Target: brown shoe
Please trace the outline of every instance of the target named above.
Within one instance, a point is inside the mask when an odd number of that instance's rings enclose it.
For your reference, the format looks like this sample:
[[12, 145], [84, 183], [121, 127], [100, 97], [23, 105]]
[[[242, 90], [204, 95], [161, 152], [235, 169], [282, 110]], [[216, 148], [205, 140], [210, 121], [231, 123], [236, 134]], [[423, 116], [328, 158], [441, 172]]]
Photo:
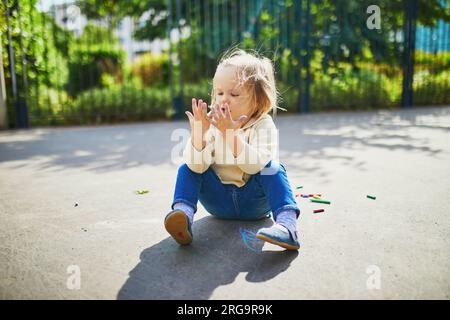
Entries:
[[184, 211], [176, 209], [167, 214], [165, 218], [165, 227], [168, 232], [175, 240], [175, 241], [181, 245], [187, 245], [191, 243], [193, 239], [190, 220]]

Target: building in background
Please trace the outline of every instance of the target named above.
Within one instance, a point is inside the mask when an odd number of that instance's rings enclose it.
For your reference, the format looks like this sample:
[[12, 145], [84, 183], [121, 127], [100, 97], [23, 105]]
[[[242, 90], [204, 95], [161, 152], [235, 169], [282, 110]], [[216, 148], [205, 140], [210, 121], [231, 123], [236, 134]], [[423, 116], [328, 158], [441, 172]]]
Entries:
[[428, 27], [418, 26], [416, 32], [416, 49], [426, 52], [436, 53], [443, 52], [450, 52], [450, 39], [448, 36], [450, 33], [450, 24], [446, 23], [440, 19], [437, 23], [436, 27], [432, 28]]

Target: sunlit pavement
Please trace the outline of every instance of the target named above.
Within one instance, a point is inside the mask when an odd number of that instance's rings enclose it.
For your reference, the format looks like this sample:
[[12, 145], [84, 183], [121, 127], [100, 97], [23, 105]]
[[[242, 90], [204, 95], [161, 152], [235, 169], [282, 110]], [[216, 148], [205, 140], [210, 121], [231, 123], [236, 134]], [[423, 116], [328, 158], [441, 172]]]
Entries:
[[[280, 131], [280, 161], [285, 165], [294, 193], [319, 194], [332, 204], [311, 203], [307, 198], [297, 197], [302, 213], [298, 222], [302, 246], [298, 252], [285, 252], [280, 248], [262, 243], [253, 236], [258, 228], [272, 224], [270, 219], [258, 222], [224, 221], [212, 218], [200, 204], [193, 229], [194, 241], [191, 246], [181, 247], [164, 231], [163, 220], [171, 203], [177, 170], [182, 136], [188, 128], [188, 121], [147, 123], [93, 127], [49, 128], [0, 132], [0, 299], [367, 299], [450, 299], [450, 107], [395, 111], [349, 112], [278, 116], [275, 121]], [[144, 188], [150, 191], [141, 195], [135, 192]], [[316, 209], [326, 209], [320, 213], [312, 213]]]

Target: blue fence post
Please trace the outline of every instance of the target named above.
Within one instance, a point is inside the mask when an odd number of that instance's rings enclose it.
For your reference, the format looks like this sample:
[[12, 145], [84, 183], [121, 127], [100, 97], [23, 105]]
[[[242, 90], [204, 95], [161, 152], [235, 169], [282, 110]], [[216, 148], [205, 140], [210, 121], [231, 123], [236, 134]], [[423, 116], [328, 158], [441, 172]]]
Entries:
[[174, 101], [174, 105], [176, 113], [175, 116], [177, 119], [181, 119], [183, 117], [184, 105], [183, 107], [184, 94], [183, 71], [183, 65], [182, 42], [182, 33], [180, 24], [181, 16], [181, 4], [180, 0], [176, 0], [176, 10], [177, 28], [179, 37], [178, 42], [178, 69], [179, 93], [177, 97]]
[[296, 72], [298, 81], [297, 111], [301, 113], [303, 108], [302, 103], [302, 92], [303, 94], [302, 85], [302, 61], [301, 57], [302, 49], [302, 40], [303, 42], [302, 33], [302, 0], [297, 0], [296, 2], [297, 6], [295, 13], [297, 16], [297, 22], [299, 27], [298, 34], [297, 42], [297, 46], [294, 50], [298, 63]]
[[[172, 0], [166, 0], [167, 9], [168, 13], [167, 34], [169, 42], [169, 63], [170, 71], [169, 69], [170, 81], [170, 94], [174, 113], [172, 117], [174, 119], [180, 119], [183, 107], [182, 99], [179, 95], [175, 87], [174, 70], [173, 62], [171, 33], [173, 24], [173, 19]], [[179, 74], [181, 71], [180, 64], [178, 67]], [[178, 14], [178, 9], [176, 9], [176, 10]], [[179, 25], [178, 28], [179, 31]]]
[[309, 46], [310, 39], [311, 25], [310, 4], [310, 0], [306, 0], [306, 16], [305, 39], [305, 58], [304, 65], [306, 73], [305, 89], [303, 97], [302, 110], [304, 113], [308, 113], [310, 110], [310, 84], [311, 80], [310, 73], [310, 44]]
[[[297, 0], [297, 16], [299, 29], [298, 33], [297, 54], [296, 54], [298, 61], [298, 89], [297, 108], [298, 112], [307, 113], [309, 112], [310, 100], [310, 49], [309, 42], [311, 30], [310, 3], [310, 0], [306, 0], [306, 9], [303, 13], [303, 0]], [[303, 84], [302, 69], [304, 67], [306, 74], [305, 82]], [[305, 16], [305, 28], [302, 27], [303, 15]], [[302, 50], [305, 49], [305, 56], [303, 56]]]
[[[10, 69], [14, 102], [14, 106], [16, 115], [16, 122], [15, 126], [18, 128], [29, 128], [28, 109], [26, 101], [20, 98], [17, 88], [17, 81], [16, 76], [14, 50], [12, 42], [12, 38], [10, 20], [10, 15], [9, 4], [8, 0], [5, 0], [6, 21], [7, 25], [8, 43], [8, 53]], [[19, 11], [20, 9], [19, 4], [17, 3]], [[23, 59], [21, 63], [24, 63]], [[21, 34], [22, 30], [19, 31]], [[23, 49], [23, 46], [20, 47]]]
[[404, 2], [405, 14], [403, 28], [404, 40], [403, 61], [402, 65], [403, 69], [403, 80], [401, 104], [402, 107], [413, 107], [413, 89], [414, 67], [415, 39], [417, 11], [418, 0], [407, 0]]

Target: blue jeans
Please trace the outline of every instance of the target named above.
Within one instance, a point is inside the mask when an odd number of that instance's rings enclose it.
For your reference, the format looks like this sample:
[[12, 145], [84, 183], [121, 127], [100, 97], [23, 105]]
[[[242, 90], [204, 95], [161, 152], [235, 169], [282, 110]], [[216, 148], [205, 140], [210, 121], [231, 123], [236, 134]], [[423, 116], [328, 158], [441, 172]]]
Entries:
[[182, 202], [189, 205], [194, 208], [195, 213], [197, 210], [198, 199], [207, 211], [211, 214], [219, 218], [226, 219], [249, 220], [257, 220], [266, 217], [268, 213], [272, 212], [274, 220], [281, 211], [291, 209], [297, 212], [297, 219], [300, 211], [294, 198], [287, 176], [285, 167], [281, 164], [275, 161], [270, 161], [266, 167], [274, 174], [263, 174], [259, 173], [252, 175], [245, 185], [241, 187], [231, 184], [223, 184], [213, 169], [209, 166], [208, 170], [201, 174], [193, 172], [186, 164], [181, 165], [178, 170], [173, 202], [171, 208], [178, 202]]

